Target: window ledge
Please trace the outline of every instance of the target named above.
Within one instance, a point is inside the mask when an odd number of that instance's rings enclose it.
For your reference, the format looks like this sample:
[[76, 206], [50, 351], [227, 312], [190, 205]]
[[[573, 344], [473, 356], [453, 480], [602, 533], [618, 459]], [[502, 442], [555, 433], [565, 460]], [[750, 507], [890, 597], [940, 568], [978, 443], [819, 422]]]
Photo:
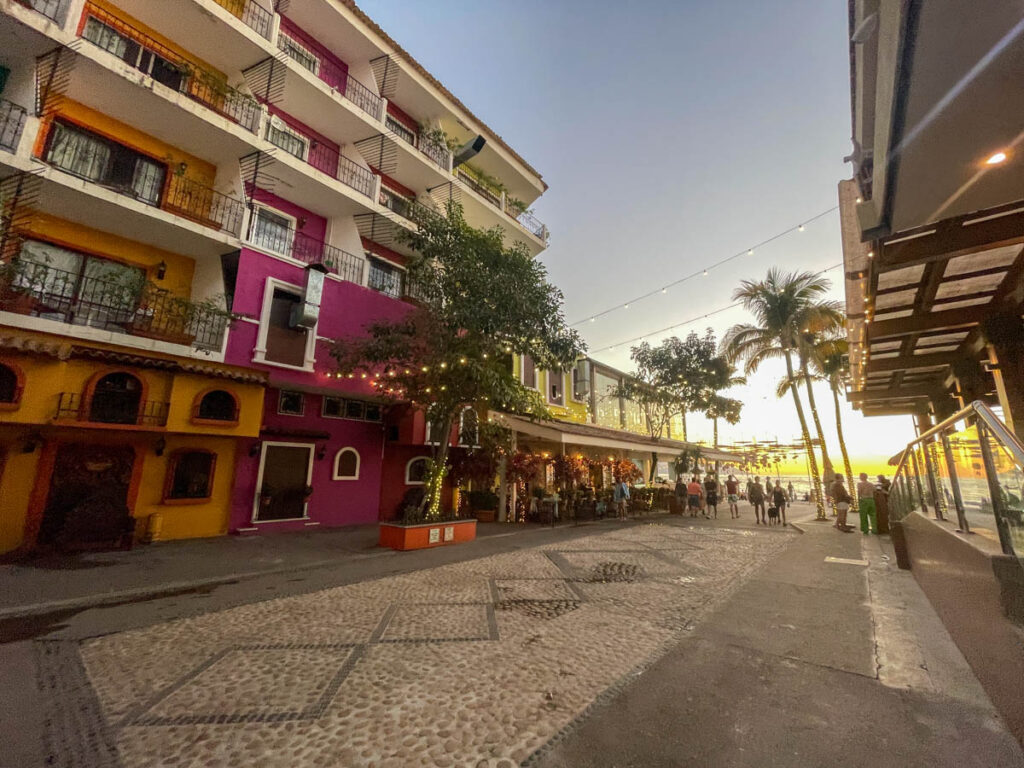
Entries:
[[0, 402], [0, 412], [9, 412], [19, 410], [21, 403], [19, 400], [14, 402]]
[[189, 422], [194, 425], [200, 425], [220, 427], [237, 427], [239, 423], [238, 419], [232, 420], [224, 420], [192, 417]]
[[212, 497], [197, 498], [164, 498], [161, 503], [162, 505], [171, 506], [185, 506], [198, 505], [210, 503]]

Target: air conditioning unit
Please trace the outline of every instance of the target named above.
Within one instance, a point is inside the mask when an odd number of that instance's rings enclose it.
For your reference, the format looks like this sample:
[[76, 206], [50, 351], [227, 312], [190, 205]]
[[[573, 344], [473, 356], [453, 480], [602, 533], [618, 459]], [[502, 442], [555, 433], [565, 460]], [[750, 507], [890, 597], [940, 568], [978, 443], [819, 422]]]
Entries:
[[306, 278], [301, 302], [293, 307], [290, 319], [290, 326], [311, 329], [315, 327], [318, 320], [322, 298], [325, 276], [328, 271], [323, 264], [313, 264], [306, 267]]
[[578, 361], [573, 370], [573, 395], [575, 400], [579, 401], [589, 397], [590, 392], [591, 364], [590, 360], [585, 358]]

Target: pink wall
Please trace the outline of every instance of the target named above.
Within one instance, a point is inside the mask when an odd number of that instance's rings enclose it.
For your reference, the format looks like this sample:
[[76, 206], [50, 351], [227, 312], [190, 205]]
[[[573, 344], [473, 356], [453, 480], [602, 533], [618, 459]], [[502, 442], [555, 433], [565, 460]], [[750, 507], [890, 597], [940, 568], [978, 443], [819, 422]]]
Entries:
[[294, 39], [310, 50], [320, 61], [319, 77], [329, 85], [344, 93], [346, 88], [348, 65], [340, 58], [293, 22], [281, 14], [281, 29]]
[[322, 242], [326, 239], [327, 219], [292, 203], [266, 190], [256, 188], [252, 195], [254, 199], [286, 214], [295, 218], [299, 221], [305, 219], [306, 223], [298, 229], [301, 233]]
[[312, 141], [307, 158], [309, 164], [337, 179], [340, 150], [339, 145], [269, 102], [263, 102], [271, 114], [278, 117], [296, 132]]
[[[373, 523], [379, 519], [379, 505], [382, 474], [382, 453], [384, 425], [377, 423], [321, 417], [322, 395], [306, 393], [304, 416], [277, 415], [279, 389], [271, 388], [266, 391], [264, 413], [264, 427], [277, 431], [295, 430], [298, 434], [266, 434], [262, 439], [274, 442], [308, 443], [315, 445], [312, 482], [313, 492], [307, 508], [308, 521], [288, 521], [256, 523], [259, 532], [272, 532], [307, 528], [306, 522], [317, 522], [324, 526], [335, 526]], [[247, 448], [238, 456], [230, 525], [231, 531], [251, 527], [260, 456], [250, 457]], [[336, 453], [343, 447], [353, 447], [360, 455], [360, 470], [358, 480], [333, 480], [333, 464]], [[328, 433], [328, 437], [310, 437], [309, 431]], [[321, 447], [326, 448], [323, 460], [315, 458]]]

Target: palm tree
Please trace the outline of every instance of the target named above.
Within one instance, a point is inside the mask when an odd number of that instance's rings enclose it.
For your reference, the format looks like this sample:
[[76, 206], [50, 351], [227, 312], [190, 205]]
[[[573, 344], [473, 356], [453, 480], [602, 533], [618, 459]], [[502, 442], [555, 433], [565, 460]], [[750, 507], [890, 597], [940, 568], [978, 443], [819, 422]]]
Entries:
[[845, 337], [835, 334], [822, 340], [816, 347], [811, 361], [818, 378], [828, 383], [833, 396], [835, 412], [837, 434], [844, 464], [844, 468], [848, 483], [848, 490], [853, 498], [854, 509], [857, 504], [856, 487], [853, 481], [852, 468], [843, 432], [839, 393], [849, 375], [848, 342]]
[[[799, 354], [801, 333], [804, 328], [815, 327], [823, 315], [824, 298], [830, 286], [829, 281], [813, 273], [805, 272], [785, 274], [773, 267], [763, 281], [743, 281], [733, 295], [755, 318], [756, 324], [747, 323], [734, 325], [723, 339], [723, 350], [730, 361], [743, 360], [746, 374], [753, 374], [765, 360], [781, 359], [785, 362], [787, 379], [795, 381], [793, 353]], [[812, 496], [815, 501], [818, 520], [826, 519], [819, 469], [802, 403], [794, 385], [790, 390], [800, 425], [802, 438], [812, 473]], [[829, 314], [835, 309], [828, 306]]]

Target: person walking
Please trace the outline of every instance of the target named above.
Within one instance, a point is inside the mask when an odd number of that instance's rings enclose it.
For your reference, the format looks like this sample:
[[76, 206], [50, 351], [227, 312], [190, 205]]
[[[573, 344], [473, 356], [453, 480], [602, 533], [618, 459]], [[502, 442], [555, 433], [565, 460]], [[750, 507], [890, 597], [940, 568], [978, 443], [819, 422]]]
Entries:
[[[693, 475], [690, 482], [687, 486], [687, 492], [688, 506], [691, 517], [696, 517], [701, 508], [704, 490], [699, 480], [699, 475]], [[703, 516], [707, 517], [706, 512]]]
[[874, 496], [875, 486], [869, 482], [867, 473], [862, 472], [859, 476], [859, 481], [856, 488], [859, 502], [860, 529], [863, 534], [877, 534], [877, 516]]
[[795, 502], [796, 498], [795, 497], [795, 490], [792, 482], [790, 481], [787, 486], [787, 495], [789, 503]]
[[830, 495], [835, 502], [837, 510], [837, 520], [834, 527], [843, 532], [852, 532], [853, 528], [847, 525], [847, 516], [851, 501], [849, 493], [844, 484], [842, 475], [836, 472], [834, 480], [829, 490]]
[[677, 475], [677, 479], [675, 485], [674, 494], [680, 514], [685, 513], [687, 502], [686, 498], [687, 494], [686, 488], [686, 484], [681, 476]]
[[754, 509], [757, 524], [768, 524], [765, 507], [765, 491], [760, 481], [760, 477], [756, 475], [748, 485], [748, 498]]
[[738, 502], [739, 484], [735, 476], [730, 474], [725, 482], [727, 497], [732, 520], [739, 518]]
[[788, 526], [785, 513], [787, 502], [786, 494], [781, 485], [781, 481], [776, 481], [772, 495], [772, 504], [778, 508], [781, 521], [784, 526]]
[[712, 511], [714, 515], [714, 519], [717, 519], [718, 489], [718, 484], [716, 476], [709, 472], [705, 477], [704, 486], [705, 493], [706, 507]]
[[628, 484], [623, 480], [615, 485], [613, 500], [616, 504], [618, 519], [625, 520], [627, 516], [627, 507], [630, 496]]

